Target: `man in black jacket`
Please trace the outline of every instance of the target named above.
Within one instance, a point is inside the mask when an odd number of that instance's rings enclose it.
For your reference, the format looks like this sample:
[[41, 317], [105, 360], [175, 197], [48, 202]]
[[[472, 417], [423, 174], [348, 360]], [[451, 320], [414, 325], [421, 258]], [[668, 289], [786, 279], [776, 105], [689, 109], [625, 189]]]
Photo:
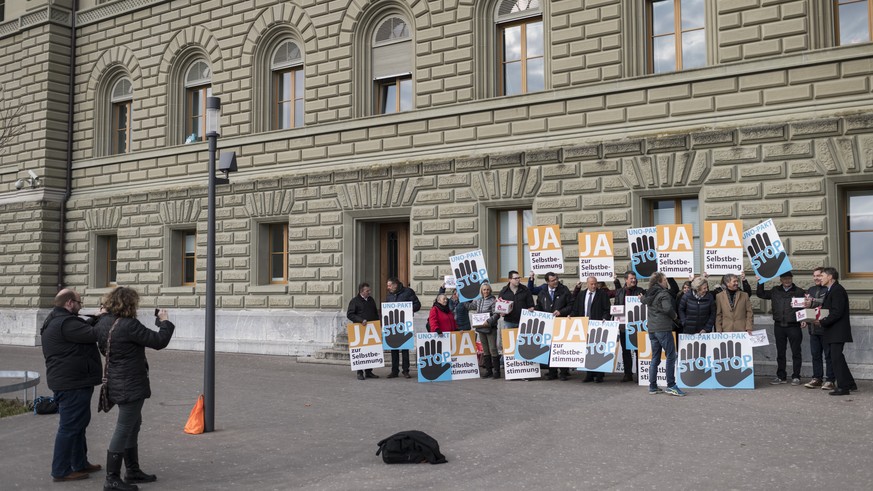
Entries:
[[[421, 308], [421, 304], [415, 292], [410, 288], [404, 286], [397, 277], [392, 277], [387, 280], [386, 284], [388, 292], [385, 302], [412, 302], [412, 307], [413, 313], [418, 312]], [[392, 367], [390, 373], [386, 378], [397, 378], [400, 372], [399, 363], [399, 359], [402, 353], [402, 373], [405, 378], [411, 378], [409, 371], [410, 366], [409, 357], [409, 350], [390, 350]]]
[[[803, 322], [800, 328], [807, 327], [810, 338], [810, 350], [812, 358], [813, 372], [813, 378], [804, 387], [812, 389], [819, 388], [830, 391], [835, 389], [835, 377], [828, 343], [824, 343], [824, 329], [819, 325]], [[828, 289], [822, 285], [822, 277], [823, 267], [818, 267], [813, 270], [813, 277], [814, 285], [807, 290], [806, 308], [820, 307]]]
[[[557, 273], [549, 272], [545, 274], [546, 284], [540, 288], [535, 307], [537, 311], [552, 313], [556, 317], [568, 316], [572, 308], [572, 295], [568, 288], [560, 282]], [[545, 377], [548, 381], [557, 378], [556, 370], [545, 365], [549, 369]], [[568, 380], [569, 368], [560, 368], [560, 379], [563, 381]]]
[[791, 384], [795, 386], [801, 385], [800, 374], [802, 363], [801, 349], [803, 333], [799, 323], [796, 319], [796, 309], [791, 306], [792, 298], [804, 298], [805, 292], [793, 283], [793, 273], [789, 271], [780, 275], [780, 285], [774, 287], [768, 291], [764, 289], [764, 283], [759, 275], [756, 294], [759, 299], [771, 300], [771, 307], [774, 324], [774, 334], [776, 342], [777, 358], [777, 377], [770, 382], [774, 385], [787, 383], [786, 361], [786, 345], [790, 344], [793, 362]]
[[839, 275], [834, 267], [825, 267], [822, 274], [823, 284], [827, 289], [821, 308], [828, 310], [828, 315], [820, 320], [813, 322], [824, 328], [824, 339], [830, 346], [831, 357], [837, 381], [837, 388], [828, 394], [835, 396], [849, 395], [850, 391], [858, 389], [844, 356], [843, 351], [845, 343], [853, 341], [849, 316], [849, 301], [847, 292], [838, 282]]
[[73, 290], [65, 289], [59, 292], [54, 300], [54, 307], [41, 328], [41, 343], [46, 365], [46, 378], [48, 387], [52, 390], [59, 409], [59, 423], [55, 441], [51, 475], [55, 482], [73, 481], [89, 477], [89, 473], [100, 470], [101, 466], [89, 463], [87, 459], [86, 429], [91, 419], [91, 400], [95, 386], [102, 382], [102, 366], [97, 346], [97, 335], [90, 324], [77, 316], [82, 306], [81, 296]]
[[[610, 306], [608, 293], [598, 287], [597, 280], [592, 276], [587, 278], [587, 288], [583, 291], [576, 293], [571, 312], [572, 317], [587, 317], [591, 320], [610, 320]], [[591, 382], [602, 383], [604, 379], [604, 373], [588, 371], [585, 378], [582, 382], [585, 383]]]
[[509, 271], [508, 275], [509, 279], [509, 283], [503, 287], [498, 296], [499, 298], [513, 302], [512, 309], [508, 314], [502, 315], [505, 327], [511, 328], [518, 327], [520, 320], [521, 311], [534, 308], [534, 302], [533, 297], [529, 289], [520, 283], [520, 274], [516, 271]]
[[[347, 318], [354, 323], [358, 323], [362, 324], [371, 321], [375, 321], [379, 320], [379, 312], [375, 302], [371, 295], [371, 288], [368, 283], [364, 282], [358, 286], [359, 294], [352, 298], [347, 309]], [[357, 380], [363, 380], [366, 378], [379, 378], [379, 376], [374, 374], [371, 369], [357, 370]]]
[[[615, 294], [614, 305], [625, 305], [625, 299], [628, 297], [634, 297], [641, 294], [645, 294], [645, 290], [638, 286], [636, 274], [631, 271], [627, 271], [625, 277], [625, 283], [624, 287], [617, 290]], [[626, 342], [626, 322], [623, 322], [619, 334], [619, 339], [622, 349], [622, 355], [624, 374], [622, 382], [634, 382], [633, 371], [633, 358], [631, 350], [627, 349]], [[622, 317], [626, 320], [626, 312]]]

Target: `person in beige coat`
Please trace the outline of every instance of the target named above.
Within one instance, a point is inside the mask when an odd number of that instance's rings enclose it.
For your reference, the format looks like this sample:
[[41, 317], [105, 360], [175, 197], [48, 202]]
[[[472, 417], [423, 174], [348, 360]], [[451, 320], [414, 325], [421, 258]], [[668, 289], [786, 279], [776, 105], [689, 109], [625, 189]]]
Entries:
[[744, 331], [751, 333], [753, 326], [753, 314], [749, 294], [739, 289], [739, 280], [737, 275], [729, 274], [724, 276], [724, 282], [727, 288], [716, 295], [716, 306], [717, 310], [715, 326], [717, 332], [739, 332]]

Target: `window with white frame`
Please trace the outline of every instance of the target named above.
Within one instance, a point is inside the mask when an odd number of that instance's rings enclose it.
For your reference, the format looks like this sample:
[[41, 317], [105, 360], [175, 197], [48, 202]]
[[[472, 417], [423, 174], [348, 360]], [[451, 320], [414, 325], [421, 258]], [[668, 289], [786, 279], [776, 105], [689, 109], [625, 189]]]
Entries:
[[375, 104], [374, 113], [379, 114], [387, 114], [410, 110], [414, 108], [413, 80], [412, 75], [414, 67], [414, 49], [409, 25], [405, 19], [398, 15], [390, 15], [380, 22], [374, 31], [372, 45], [372, 72], [374, 84], [374, 98]]
[[290, 40], [283, 40], [274, 50], [271, 58], [272, 88], [272, 129], [285, 129], [303, 126], [304, 118], [304, 81], [303, 56], [298, 44]]
[[190, 143], [198, 141], [204, 141], [206, 136], [206, 98], [212, 96], [211, 75], [212, 75], [210, 66], [204, 59], [197, 59], [190, 64], [185, 74], [184, 82], [185, 90], [185, 143]]

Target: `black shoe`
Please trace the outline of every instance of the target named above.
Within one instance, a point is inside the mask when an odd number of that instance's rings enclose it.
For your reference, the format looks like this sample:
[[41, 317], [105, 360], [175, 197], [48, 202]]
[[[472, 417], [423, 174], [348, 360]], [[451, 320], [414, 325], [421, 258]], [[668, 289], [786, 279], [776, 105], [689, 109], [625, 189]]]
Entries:
[[128, 484], [139, 483], [147, 483], [157, 481], [157, 476], [143, 472], [139, 466], [138, 451], [138, 447], [132, 447], [124, 450], [124, 462], [126, 470], [124, 477], [124, 482]]
[[380, 378], [379, 376], [373, 373], [371, 372], [373, 371], [366, 371], [365, 374], [365, 378], [377, 379]]
[[358, 372], [357, 375], [357, 379], [360, 380], [365, 380], [365, 375], [362, 373]]
[[587, 377], [582, 380], [582, 383], [588, 383], [595, 382], [595, 379], [592, 377], [585, 376]]
[[398, 378], [399, 374], [395, 372], [391, 372], [390, 374], [385, 377], [388, 379]]
[[622, 382], [634, 382], [634, 378], [632, 374], [625, 373], [621, 381]]
[[859, 390], [857, 385], [855, 384], [854, 384], [847, 389], [850, 391], [857, 391]]
[[139, 489], [136, 485], [125, 483], [121, 478], [120, 473], [124, 457], [124, 453], [107, 451], [107, 463], [106, 468], [107, 472], [104, 484], [103, 491], [135, 491]]
[[403, 372], [403, 377], [407, 379], [410, 379], [411, 377], [410, 373], [408, 372]]
[[480, 373], [480, 377], [483, 378], [489, 378], [493, 376], [493, 373], [491, 368], [488, 368], [488, 369], [481, 372]]
[[594, 382], [599, 384], [604, 382], [604, 379], [602, 377], [594, 379]]
[[559, 376], [559, 380], [563, 381], [567, 381], [569, 378], [567, 374], [560, 374]]
[[828, 395], [835, 396], [841, 396], [850, 395], [850, 390], [848, 389], [837, 389], [828, 393], [830, 394]]
[[545, 375], [545, 379], [548, 380], [554, 380], [558, 377], [556, 375], [549, 373]]

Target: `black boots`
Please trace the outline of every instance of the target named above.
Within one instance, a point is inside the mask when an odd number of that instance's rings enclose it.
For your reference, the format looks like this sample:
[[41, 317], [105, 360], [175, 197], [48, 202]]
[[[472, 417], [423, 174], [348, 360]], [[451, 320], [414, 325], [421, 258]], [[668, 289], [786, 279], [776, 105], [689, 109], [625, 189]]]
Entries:
[[498, 356], [492, 358], [493, 372], [492, 377], [493, 375], [493, 379], [499, 379], [500, 377], [500, 357]]
[[111, 491], [115, 490], [120, 491], [134, 491], [138, 490], [138, 486], [125, 483], [121, 478], [120, 473], [124, 455], [124, 453], [107, 451], [107, 463], [106, 468], [107, 472], [104, 484], [104, 491]]
[[[480, 374], [481, 378], [487, 378], [492, 377], [492, 357], [483, 356], [483, 360], [485, 371]], [[499, 370], [499, 364], [498, 367]]]
[[144, 483], [153, 482], [157, 479], [155, 475], [145, 473], [139, 468], [138, 451], [138, 447], [133, 447], [124, 450], [124, 461], [126, 469], [124, 480], [127, 483]]

